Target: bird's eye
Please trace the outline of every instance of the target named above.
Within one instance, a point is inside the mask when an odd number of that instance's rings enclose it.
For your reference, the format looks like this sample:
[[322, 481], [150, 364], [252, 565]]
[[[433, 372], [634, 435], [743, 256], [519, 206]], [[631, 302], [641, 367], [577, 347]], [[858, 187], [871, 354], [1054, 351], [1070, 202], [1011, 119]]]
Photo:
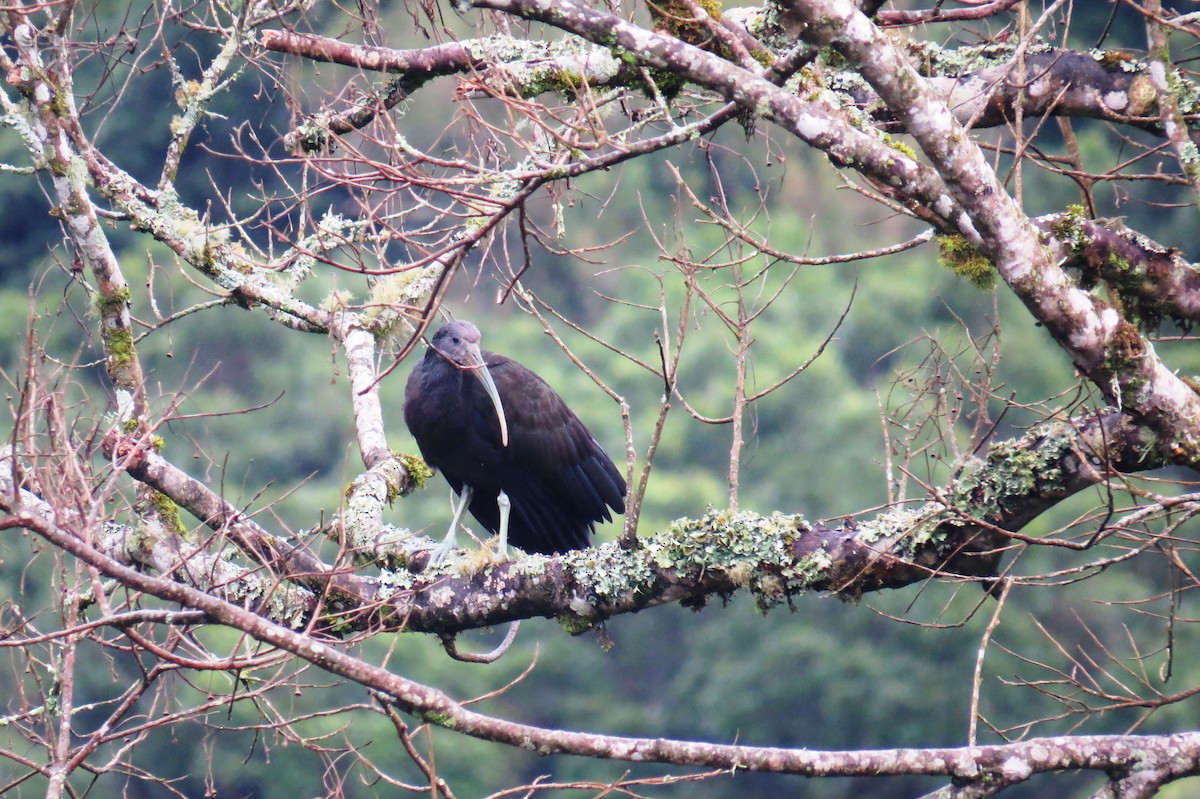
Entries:
[[452, 343], [456, 345], [457, 345], [461, 343], [459, 338], [457, 337], [452, 337]]

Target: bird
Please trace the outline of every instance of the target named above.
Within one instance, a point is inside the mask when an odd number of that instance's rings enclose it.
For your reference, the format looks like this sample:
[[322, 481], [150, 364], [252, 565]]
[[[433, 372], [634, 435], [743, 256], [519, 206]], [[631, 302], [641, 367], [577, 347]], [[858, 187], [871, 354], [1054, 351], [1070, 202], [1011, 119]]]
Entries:
[[597, 522], [625, 513], [626, 480], [581, 420], [540, 376], [513, 359], [480, 349], [481, 331], [470, 321], [456, 320], [442, 326], [433, 336], [428, 350], [411, 372], [405, 388], [404, 420], [427, 463], [441, 472], [459, 498], [449, 531], [441, 543], [432, 547], [431, 562], [439, 562], [457, 548], [457, 531], [465, 509], [491, 533], [499, 536], [498, 554], [507, 559], [509, 542], [525, 552], [550, 555], [588, 547]]

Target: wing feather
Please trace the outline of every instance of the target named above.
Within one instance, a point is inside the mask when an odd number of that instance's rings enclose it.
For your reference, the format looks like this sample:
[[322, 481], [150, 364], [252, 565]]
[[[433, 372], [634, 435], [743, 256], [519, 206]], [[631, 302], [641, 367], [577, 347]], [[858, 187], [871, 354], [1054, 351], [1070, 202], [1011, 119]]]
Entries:
[[[580, 419], [545, 381], [522, 364], [492, 353], [484, 353], [485, 360], [500, 394], [509, 428], [509, 446], [502, 449], [502, 487], [512, 500], [514, 523], [510, 524], [510, 539], [518, 546], [536, 551], [556, 551], [587, 546], [596, 521], [612, 519], [610, 509], [623, 513], [625, 485], [623, 477]], [[499, 426], [493, 409], [481, 388], [475, 402], [475, 422], [481, 434], [499, 446]]]

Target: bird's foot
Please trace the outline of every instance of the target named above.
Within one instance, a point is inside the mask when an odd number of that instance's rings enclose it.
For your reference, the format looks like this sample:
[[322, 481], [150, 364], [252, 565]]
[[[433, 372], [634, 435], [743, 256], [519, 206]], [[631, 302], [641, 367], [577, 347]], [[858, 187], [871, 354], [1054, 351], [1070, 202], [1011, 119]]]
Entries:
[[494, 551], [494, 561], [498, 563], [503, 563], [513, 560], [511, 553], [504, 538], [497, 536], [493, 547]]
[[479, 574], [493, 567], [502, 565], [510, 560], [507, 553], [501, 553], [496, 550], [490, 541], [482, 543], [478, 548], [466, 550], [455, 562], [455, 570], [465, 575], [474, 575]]
[[455, 559], [454, 553], [460, 551], [455, 538], [448, 537], [438, 542], [419, 543], [412, 546], [411, 551], [415, 554], [426, 552], [430, 553], [425, 568], [436, 566]]
[[429, 565], [437, 565], [451, 561], [456, 557], [454, 553], [456, 553], [460, 551], [456, 544], [443, 542], [431, 548], [431, 554], [429, 560]]
[[413, 552], [430, 551], [431, 554], [426, 564], [425, 568], [436, 566], [451, 559], [451, 553], [459, 549], [457, 542], [457, 536], [460, 522], [471, 501], [473, 490], [469, 485], [464, 485], [458, 497], [459, 502], [455, 503], [453, 493], [451, 500], [453, 515], [450, 526], [442, 541], [438, 543], [420, 544], [415, 547]]

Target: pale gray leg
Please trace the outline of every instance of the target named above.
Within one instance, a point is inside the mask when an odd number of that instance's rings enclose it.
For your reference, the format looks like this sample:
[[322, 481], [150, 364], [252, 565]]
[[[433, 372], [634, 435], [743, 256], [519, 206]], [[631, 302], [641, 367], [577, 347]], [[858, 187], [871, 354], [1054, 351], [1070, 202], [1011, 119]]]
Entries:
[[428, 565], [434, 565], [446, 559], [450, 553], [459, 548], [457, 542], [457, 532], [463, 516], [470, 504], [473, 494], [473, 489], [468, 485], [464, 485], [460, 495], [457, 507], [455, 507], [452, 498], [453, 517], [450, 527], [445, 537], [439, 544], [431, 546], [432, 552]]
[[507, 543], [508, 539], [508, 529], [511, 506], [510, 500], [504, 491], [500, 491], [498, 495], [497, 500], [499, 511], [499, 540], [497, 550], [498, 557], [503, 560], [507, 560], [509, 556]]

